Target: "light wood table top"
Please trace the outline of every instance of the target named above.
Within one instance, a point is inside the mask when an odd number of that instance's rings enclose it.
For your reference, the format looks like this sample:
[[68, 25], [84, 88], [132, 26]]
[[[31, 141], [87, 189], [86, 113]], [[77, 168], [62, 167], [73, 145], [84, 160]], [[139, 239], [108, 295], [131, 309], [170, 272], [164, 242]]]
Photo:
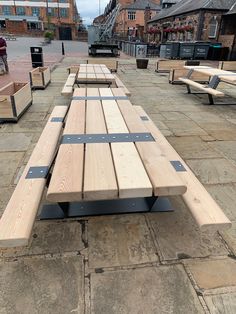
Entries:
[[77, 82], [80, 83], [80, 82], [87, 83], [106, 83], [115, 84], [115, 78], [114, 76], [107, 67], [106, 65], [102, 64], [80, 64], [80, 65], [77, 77]]
[[236, 84], [236, 73], [234, 72], [222, 70], [217, 68], [213, 68], [206, 66], [185, 66], [185, 68], [197, 72], [211, 76], [217, 76], [219, 77], [221, 81], [232, 84]]
[[[162, 152], [157, 142], [148, 130], [121, 88], [75, 88], [64, 130], [48, 190], [47, 199], [53, 202], [69, 202], [85, 200], [96, 200], [158, 196], [179, 195], [186, 192], [186, 185], [182, 181], [174, 167]], [[93, 141], [97, 134], [105, 138], [110, 135], [111, 141]], [[124, 140], [128, 135], [136, 136], [133, 140]], [[118, 135], [124, 138], [116, 142], [114, 138]], [[87, 142], [80, 140], [87, 134]], [[141, 140], [136, 139], [138, 132], [141, 136]], [[144, 136], [151, 139], [147, 141], [143, 140]]]

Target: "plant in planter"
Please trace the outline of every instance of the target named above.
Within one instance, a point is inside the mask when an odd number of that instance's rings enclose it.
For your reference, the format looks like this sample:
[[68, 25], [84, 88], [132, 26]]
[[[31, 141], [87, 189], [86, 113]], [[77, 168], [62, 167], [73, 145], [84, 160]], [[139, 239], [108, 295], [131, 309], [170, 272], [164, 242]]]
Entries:
[[53, 32], [49, 31], [46, 31], [44, 34], [45, 42], [50, 43], [51, 43], [51, 40], [53, 40], [54, 36]]

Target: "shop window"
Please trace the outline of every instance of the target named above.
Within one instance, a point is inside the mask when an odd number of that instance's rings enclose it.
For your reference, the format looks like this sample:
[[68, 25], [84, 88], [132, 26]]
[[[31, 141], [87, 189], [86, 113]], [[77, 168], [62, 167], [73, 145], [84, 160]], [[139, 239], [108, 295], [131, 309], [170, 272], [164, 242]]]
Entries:
[[23, 7], [16, 7], [16, 14], [19, 15], [25, 15], [25, 8]]
[[208, 37], [211, 38], [216, 38], [218, 26], [218, 22], [217, 22], [216, 18], [212, 18], [209, 24], [209, 30]]
[[3, 15], [11, 15], [11, 7], [9, 6], [3, 6], [2, 9]]
[[6, 27], [5, 21], [0, 21], [0, 29], [5, 29]]
[[28, 22], [27, 25], [28, 30], [40, 30], [41, 28], [40, 29], [40, 24], [36, 22]]
[[136, 11], [128, 11], [128, 20], [135, 20], [136, 18]]

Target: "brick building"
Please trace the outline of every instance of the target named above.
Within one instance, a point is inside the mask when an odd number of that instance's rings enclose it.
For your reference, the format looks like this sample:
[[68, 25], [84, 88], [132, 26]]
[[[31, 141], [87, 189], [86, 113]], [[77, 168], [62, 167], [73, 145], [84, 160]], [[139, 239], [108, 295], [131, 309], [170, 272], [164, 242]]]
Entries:
[[[111, 0], [106, 7], [103, 16], [105, 20], [107, 17], [117, 4], [120, 4], [121, 6], [120, 12], [117, 18], [116, 23], [114, 28], [114, 32], [118, 38], [122, 38], [135, 37], [143, 38], [143, 35], [146, 31], [147, 26], [147, 22], [153, 17], [161, 10], [161, 5], [160, 7], [161, 0]], [[94, 22], [96, 23], [97, 17]]]
[[76, 6], [75, 0], [19, 0], [4, 0], [0, 2], [0, 33], [12, 33], [20, 35], [42, 36], [45, 30], [51, 30], [55, 33], [55, 38], [65, 40], [77, 39], [78, 35], [78, 30], [80, 19]]
[[[215, 42], [219, 41], [222, 31], [222, 21], [226, 14], [232, 7], [235, 3], [235, 0], [180, 0], [173, 6], [164, 9], [148, 22], [150, 36], [158, 42], [175, 41], [200, 41], [198, 40]], [[234, 32], [235, 34], [235, 27]]]

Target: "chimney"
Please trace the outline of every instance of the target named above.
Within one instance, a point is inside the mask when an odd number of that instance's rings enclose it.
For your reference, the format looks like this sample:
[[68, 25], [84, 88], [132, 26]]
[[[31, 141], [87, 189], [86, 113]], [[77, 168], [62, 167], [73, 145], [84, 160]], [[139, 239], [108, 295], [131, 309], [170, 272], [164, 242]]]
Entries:
[[151, 9], [149, 4], [148, 4], [145, 9], [144, 14], [144, 32], [147, 32], [148, 26], [147, 27], [147, 23], [151, 18]]

